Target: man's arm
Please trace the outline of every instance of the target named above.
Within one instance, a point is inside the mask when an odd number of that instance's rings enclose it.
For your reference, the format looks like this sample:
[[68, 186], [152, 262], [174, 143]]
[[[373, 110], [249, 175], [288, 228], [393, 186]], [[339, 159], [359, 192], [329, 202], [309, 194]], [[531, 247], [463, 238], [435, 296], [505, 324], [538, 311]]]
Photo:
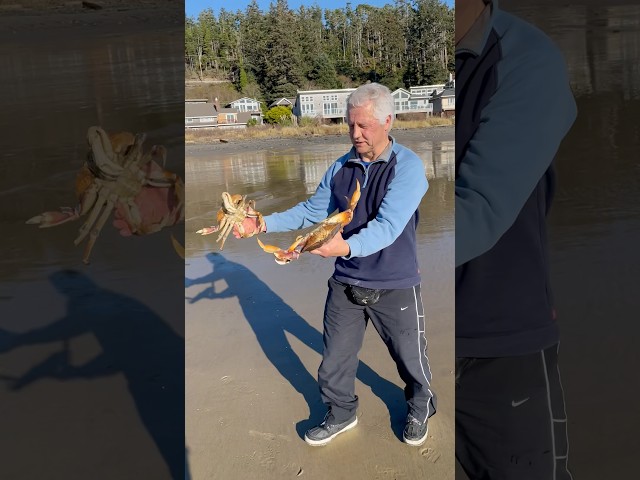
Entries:
[[562, 140], [575, 120], [576, 106], [569, 84], [565, 63], [560, 53], [554, 49], [531, 50], [523, 55], [510, 71], [504, 72], [504, 77], [492, 99], [482, 112], [480, 125], [469, 144], [459, 167], [455, 188], [456, 248], [456, 267], [488, 251], [512, 225], [536, 185], [550, 165]]

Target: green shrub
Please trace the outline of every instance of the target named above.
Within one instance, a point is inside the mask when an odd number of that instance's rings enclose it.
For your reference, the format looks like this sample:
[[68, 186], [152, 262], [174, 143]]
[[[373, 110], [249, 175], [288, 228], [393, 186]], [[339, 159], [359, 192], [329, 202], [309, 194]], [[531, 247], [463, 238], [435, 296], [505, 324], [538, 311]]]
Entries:
[[272, 108], [267, 111], [264, 118], [266, 122], [270, 124], [285, 125], [292, 125], [292, 114], [291, 110], [287, 107], [283, 106], [277, 106]]

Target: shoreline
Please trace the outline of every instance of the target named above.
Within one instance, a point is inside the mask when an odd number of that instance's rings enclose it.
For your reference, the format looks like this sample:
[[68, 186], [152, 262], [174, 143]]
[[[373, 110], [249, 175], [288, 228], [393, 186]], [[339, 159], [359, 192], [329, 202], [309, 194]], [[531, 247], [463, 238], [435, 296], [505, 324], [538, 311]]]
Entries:
[[[308, 145], [351, 145], [347, 134], [331, 134], [296, 137], [277, 137], [230, 140], [226, 143], [216, 142], [189, 143], [185, 144], [185, 154], [190, 155], [195, 155], [212, 152], [233, 153], [254, 150], [258, 144], [260, 149], [278, 148], [303, 144]], [[390, 133], [400, 144], [409, 140], [438, 141], [455, 141], [455, 125], [415, 129], [392, 129]]]

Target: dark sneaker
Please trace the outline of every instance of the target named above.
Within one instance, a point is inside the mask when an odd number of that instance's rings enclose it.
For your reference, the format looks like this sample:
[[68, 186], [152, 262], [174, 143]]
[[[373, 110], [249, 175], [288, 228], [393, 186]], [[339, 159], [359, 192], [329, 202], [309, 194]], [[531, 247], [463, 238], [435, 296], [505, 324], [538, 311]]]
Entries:
[[407, 417], [405, 427], [403, 433], [403, 439], [405, 443], [414, 446], [420, 446], [425, 442], [428, 432], [428, 420], [422, 423], [410, 414]]
[[322, 446], [327, 444], [339, 434], [351, 429], [357, 425], [357, 415], [356, 415], [342, 423], [332, 423], [328, 420], [329, 416], [328, 412], [323, 422], [319, 425], [307, 431], [304, 438], [306, 443], [313, 446]]

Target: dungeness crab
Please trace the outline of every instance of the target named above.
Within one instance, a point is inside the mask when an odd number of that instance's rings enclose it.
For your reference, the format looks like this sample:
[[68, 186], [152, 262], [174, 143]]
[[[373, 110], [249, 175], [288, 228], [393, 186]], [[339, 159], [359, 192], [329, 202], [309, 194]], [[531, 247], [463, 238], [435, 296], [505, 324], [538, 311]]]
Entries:
[[298, 236], [295, 241], [287, 250], [283, 250], [278, 247], [270, 245], [265, 245], [257, 238], [258, 243], [265, 252], [274, 254], [276, 263], [283, 265], [290, 263], [293, 260], [298, 258], [301, 253], [315, 250], [328, 242], [345, 226], [351, 222], [355, 208], [360, 198], [360, 184], [356, 179], [356, 187], [349, 201], [349, 208], [341, 212], [335, 214], [319, 223], [312, 231], [303, 236]]
[[[74, 242], [77, 246], [89, 235], [82, 261], [88, 265], [91, 252], [97, 238], [112, 212], [116, 209], [116, 219], [114, 223], [124, 237], [132, 234], [143, 235], [156, 232], [164, 227], [173, 225], [184, 219], [184, 183], [179, 176], [164, 169], [156, 160], [164, 164], [166, 160], [166, 150], [164, 146], [154, 146], [145, 154], [142, 147], [145, 139], [145, 134], [134, 135], [128, 132], [122, 132], [109, 135], [101, 127], [93, 126], [88, 129], [87, 138], [90, 149], [85, 163], [76, 177], [76, 194], [79, 202], [76, 207], [63, 207], [58, 211], [45, 212], [30, 219], [26, 223], [37, 224], [42, 228], [57, 226], [87, 214], [90, 216], [81, 227]], [[156, 203], [162, 204], [159, 212]]]
[[258, 232], [253, 232], [245, 234], [241, 223], [248, 217], [258, 218], [259, 232], [264, 224], [263, 215], [255, 210], [255, 200], [246, 201], [246, 196], [236, 194], [232, 195], [227, 192], [222, 192], [222, 205], [217, 214], [217, 226], [206, 227], [195, 232], [204, 235], [208, 235], [219, 231], [220, 232], [215, 242], [220, 242], [220, 250], [222, 250], [226, 239], [235, 226], [242, 237], [250, 237]]

